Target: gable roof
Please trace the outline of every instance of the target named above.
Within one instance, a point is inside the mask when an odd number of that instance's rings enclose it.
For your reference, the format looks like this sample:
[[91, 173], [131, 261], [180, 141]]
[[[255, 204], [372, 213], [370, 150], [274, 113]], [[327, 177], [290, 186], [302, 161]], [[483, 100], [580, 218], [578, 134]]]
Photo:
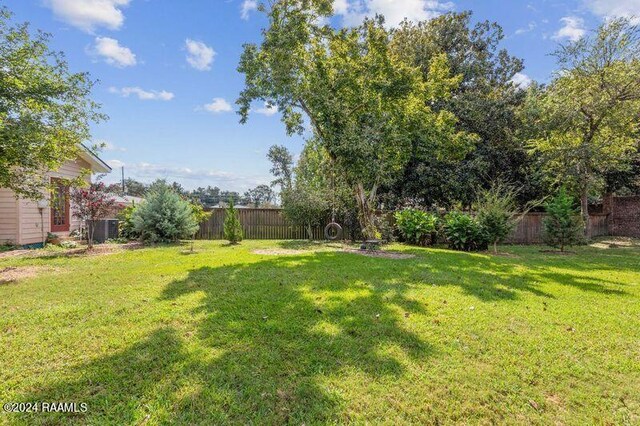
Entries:
[[81, 145], [81, 149], [79, 153], [79, 156], [88, 163], [90, 164], [92, 172], [97, 173], [110, 173], [112, 169], [108, 164], [101, 159], [91, 150], [83, 144], [79, 144]]

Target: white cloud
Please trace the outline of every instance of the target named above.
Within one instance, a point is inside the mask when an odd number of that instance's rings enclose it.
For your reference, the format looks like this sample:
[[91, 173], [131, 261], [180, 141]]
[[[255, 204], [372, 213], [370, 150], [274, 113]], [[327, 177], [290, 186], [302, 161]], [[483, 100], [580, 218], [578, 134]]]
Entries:
[[532, 80], [529, 76], [523, 73], [519, 72], [515, 74], [511, 80], [512, 83], [519, 88], [524, 89], [525, 89], [529, 86], [530, 86], [533, 81]]
[[212, 102], [204, 105], [202, 108], [207, 111], [213, 113], [217, 113], [228, 112], [232, 111], [232, 107], [225, 99], [221, 98], [214, 98]]
[[120, 28], [125, 20], [121, 8], [128, 5], [131, 0], [45, 0], [45, 5], [51, 9], [57, 18], [87, 32], [92, 32], [99, 27], [104, 27], [112, 30], [116, 30]]
[[342, 16], [345, 25], [349, 26], [358, 25], [365, 17], [372, 17], [379, 14], [384, 16], [386, 25], [391, 26], [395, 26], [401, 22], [404, 18], [414, 21], [418, 21], [431, 19], [446, 11], [454, 9], [454, 4], [449, 1], [446, 2], [434, 0], [334, 0], [333, 6], [335, 14]]
[[163, 90], [159, 91], [153, 90], [148, 91], [140, 88], [141, 87], [124, 87], [120, 89], [114, 87], [110, 87], [109, 90], [112, 93], [118, 94], [124, 97], [128, 97], [131, 95], [135, 95], [141, 100], [155, 100], [168, 101], [174, 98], [174, 93]]
[[96, 37], [93, 53], [103, 57], [106, 63], [118, 67], [127, 67], [136, 65], [137, 61], [136, 56], [130, 49], [119, 44], [118, 40], [107, 37]]
[[253, 11], [257, 10], [258, 5], [257, 0], [244, 0], [241, 6], [241, 18], [245, 20], [249, 20], [249, 13]]
[[574, 42], [579, 40], [585, 35], [586, 31], [584, 24], [584, 20], [581, 18], [573, 16], [568, 16], [560, 19], [564, 26], [557, 31], [552, 37], [552, 38], [556, 40], [560, 40], [567, 39]]
[[185, 39], [185, 47], [188, 53], [186, 59], [190, 66], [198, 70], [203, 71], [210, 70], [216, 53], [213, 49], [202, 42], [189, 39]]
[[125, 164], [123, 161], [115, 159], [111, 159], [113, 160], [107, 160], [106, 163], [113, 169], [118, 169], [126, 165]]
[[256, 113], [261, 114], [267, 116], [271, 116], [277, 113], [278, 112], [278, 108], [274, 105], [270, 105], [265, 103], [264, 106], [255, 110]]
[[101, 148], [105, 151], [110, 151], [112, 152], [116, 151], [121, 152], [126, 152], [126, 148], [120, 147], [110, 142], [106, 141], [98, 141], [97, 143], [103, 147]]
[[586, 0], [585, 2], [590, 11], [596, 15], [607, 19], [619, 17], [624, 17], [629, 18], [636, 24], [640, 24], [640, 0]]
[[348, 13], [349, 5], [348, 0], [334, 0], [333, 3], [333, 9], [334, 13], [340, 15], [344, 15]]
[[[250, 176], [244, 176], [233, 173], [220, 170], [206, 169], [199, 169], [195, 170], [191, 168], [177, 165], [169, 165], [155, 164], [143, 162], [137, 163], [128, 163], [118, 159], [111, 159], [105, 162], [114, 169], [118, 169], [124, 167], [126, 176], [144, 182], [149, 183], [156, 179], [166, 179], [170, 181], [177, 181], [186, 188], [193, 188], [206, 185], [217, 186], [225, 190], [243, 191], [261, 184], [269, 184], [271, 177], [267, 175], [263, 176], [256, 175]], [[119, 182], [120, 175], [116, 173], [110, 173], [105, 179], [106, 182]]]

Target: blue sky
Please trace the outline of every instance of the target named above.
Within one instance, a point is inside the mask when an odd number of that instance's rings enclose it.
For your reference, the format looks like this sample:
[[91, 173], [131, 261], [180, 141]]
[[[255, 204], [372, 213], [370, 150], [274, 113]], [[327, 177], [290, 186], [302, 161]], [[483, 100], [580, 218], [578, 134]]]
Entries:
[[[210, 185], [240, 191], [271, 180], [266, 152], [272, 144], [283, 144], [295, 153], [300, 152], [303, 143], [301, 137], [287, 137], [277, 113], [257, 104], [247, 125], [239, 125], [234, 102], [243, 86], [243, 78], [236, 70], [243, 42], [258, 42], [265, 19], [255, 9], [256, 0], [11, 0], [2, 2], [14, 12], [16, 21], [30, 21], [32, 26], [53, 34], [52, 48], [64, 51], [73, 71], [89, 71], [98, 82], [93, 95], [111, 119], [93, 126], [93, 142], [104, 141], [108, 146], [100, 156], [116, 168], [124, 164], [126, 175], [147, 182], [157, 178], [176, 180], [188, 188]], [[544, 0], [540, 1], [474, 0], [335, 0], [336, 25], [353, 25], [367, 15], [383, 12], [391, 25], [403, 18], [425, 19], [447, 11], [473, 10], [475, 20], [492, 20], [502, 24], [506, 36], [503, 44], [511, 53], [524, 59], [526, 68], [518, 80], [524, 84], [530, 79], [546, 82], [554, 68], [553, 58], [548, 56], [560, 42], [580, 37], [611, 16], [640, 16], [640, 0]], [[119, 178], [119, 170], [113, 170], [111, 181]]]

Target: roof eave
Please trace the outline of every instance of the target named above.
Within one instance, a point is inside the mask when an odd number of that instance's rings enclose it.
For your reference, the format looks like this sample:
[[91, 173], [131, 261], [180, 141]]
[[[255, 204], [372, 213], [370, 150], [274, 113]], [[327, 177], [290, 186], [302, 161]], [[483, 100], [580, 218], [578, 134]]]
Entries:
[[112, 170], [110, 166], [105, 162], [101, 159], [87, 147], [83, 144], [81, 144], [81, 149], [79, 153], [79, 156], [88, 163], [90, 164], [93, 173], [110, 173]]

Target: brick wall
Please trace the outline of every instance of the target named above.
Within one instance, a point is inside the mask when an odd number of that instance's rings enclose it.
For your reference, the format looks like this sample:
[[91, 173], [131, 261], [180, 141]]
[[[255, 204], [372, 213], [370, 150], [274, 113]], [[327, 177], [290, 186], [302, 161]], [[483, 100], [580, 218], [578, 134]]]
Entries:
[[619, 197], [617, 196], [609, 196], [604, 198], [603, 207], [604, 213], [609, 213], [609, 231], [610, 235], [619, 236], [623, 236], [640, 238], [640, 196]]

